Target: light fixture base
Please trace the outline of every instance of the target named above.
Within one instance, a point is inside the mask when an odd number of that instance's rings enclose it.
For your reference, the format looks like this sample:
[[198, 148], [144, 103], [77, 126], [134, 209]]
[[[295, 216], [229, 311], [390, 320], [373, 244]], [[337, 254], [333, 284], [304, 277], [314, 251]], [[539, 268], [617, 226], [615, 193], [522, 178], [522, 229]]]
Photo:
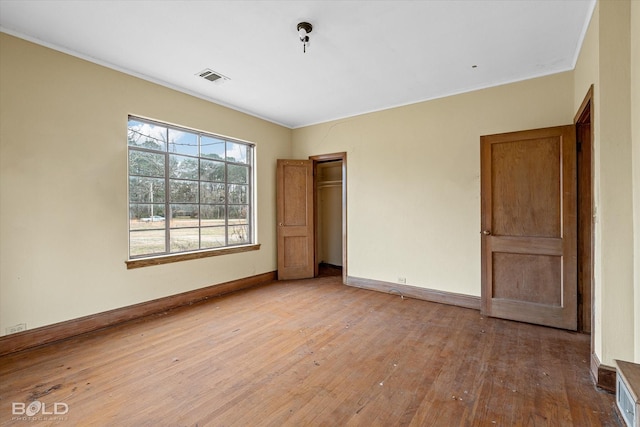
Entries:
[[313, 27], [310, 23], [306, 22], [301, 22], [297, 24], [297, 30], [299, 33], [302, 28], [306, 33], [307, 34], [311, 32], [312, 32]]
[[306, 49], [309, 43], [310, 39], [308, 35], [311, 31], [312, 31], [313, 27], [310, 23], [306, 22], [300, 22], [297, 26], [300, 41], [303, 43], [303, 52], [306, 53]]

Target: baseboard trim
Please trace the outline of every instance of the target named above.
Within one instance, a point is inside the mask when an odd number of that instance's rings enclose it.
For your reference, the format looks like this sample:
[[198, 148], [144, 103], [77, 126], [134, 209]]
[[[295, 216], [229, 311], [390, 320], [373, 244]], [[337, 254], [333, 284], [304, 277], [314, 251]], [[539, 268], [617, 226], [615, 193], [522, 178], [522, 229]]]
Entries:
[[418, 287], [404, 284], [399, 284], [369, 279], [348, 276], [346, 284], [350, 286], [388, 293], [393, 293], [412, 298], [433, 302], [473, 309], [480, 310], [481, 306], [481, 299], [479, 297]]
[[601, 364], [599, 359], [595, 353], [592, 353], [590, 366], [591, 368], [591, 373], [596, 386], [610, 392], [615, 393], [616, 389], [616, 368]]
[[85, 333], [94, 331], [149, 315], [154, 314], [222, 295], [248, 288], [269, 283], [276, 280], [276, 271], [266, 273], [219, 284], [141, 303], [91, 315], [17, 333], [0, 337], [0, 356], [20, 351], [61, 340]]

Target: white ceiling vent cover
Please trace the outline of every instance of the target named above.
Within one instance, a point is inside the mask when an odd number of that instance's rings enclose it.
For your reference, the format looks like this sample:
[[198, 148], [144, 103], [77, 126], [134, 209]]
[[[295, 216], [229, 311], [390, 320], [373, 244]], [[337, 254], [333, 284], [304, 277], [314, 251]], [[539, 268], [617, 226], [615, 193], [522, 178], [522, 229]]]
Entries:
[[221, 84], [230, 79], [227, 77], [208, 68], [203, 70], [196, 74], [196, 75], [209, 81], [213, 82], [217, 84]]

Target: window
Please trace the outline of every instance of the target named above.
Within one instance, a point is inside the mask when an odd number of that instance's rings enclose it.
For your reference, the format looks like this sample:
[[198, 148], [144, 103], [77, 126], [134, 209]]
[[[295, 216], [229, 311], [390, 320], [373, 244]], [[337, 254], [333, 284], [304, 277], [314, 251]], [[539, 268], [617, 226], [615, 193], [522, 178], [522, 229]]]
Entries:
[[129, 117], [128, 126], [129, 228], [129, 259], [253, 244], [252, 212], [253, 145], [214, 135], [132, 117]]

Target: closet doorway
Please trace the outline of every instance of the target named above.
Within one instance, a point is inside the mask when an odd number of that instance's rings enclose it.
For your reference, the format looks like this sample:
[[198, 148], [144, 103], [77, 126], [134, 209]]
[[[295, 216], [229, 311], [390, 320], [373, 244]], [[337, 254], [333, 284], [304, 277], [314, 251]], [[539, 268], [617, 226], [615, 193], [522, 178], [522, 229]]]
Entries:
[[314, 176], [314, 219], [315, 248], [314, 267], [314, 275], [317, 276], [328, 271], [334, 274], [342, 274], [344, 284], [347, 276], [346, 253], [346, 153], [336, 153], [318, 156], [312, 156], [308, 159], [313, 160]]
[[[347, 281], [347, 218], [346, 195], [346, 153], [335, 153], [317, 156], [310, 156], [308, 160], [298, 160], [278, 159], [276, 176], [277, 186], [277, 246], [278, 280], [300, 279], [318, 277], [320, 263], [333, 266], [334, 275], [341, 275], [343, 283]], [[319, 197], [321, 206], [317, 208]], [[319, 185], [318, 176], [322, 177]]]

